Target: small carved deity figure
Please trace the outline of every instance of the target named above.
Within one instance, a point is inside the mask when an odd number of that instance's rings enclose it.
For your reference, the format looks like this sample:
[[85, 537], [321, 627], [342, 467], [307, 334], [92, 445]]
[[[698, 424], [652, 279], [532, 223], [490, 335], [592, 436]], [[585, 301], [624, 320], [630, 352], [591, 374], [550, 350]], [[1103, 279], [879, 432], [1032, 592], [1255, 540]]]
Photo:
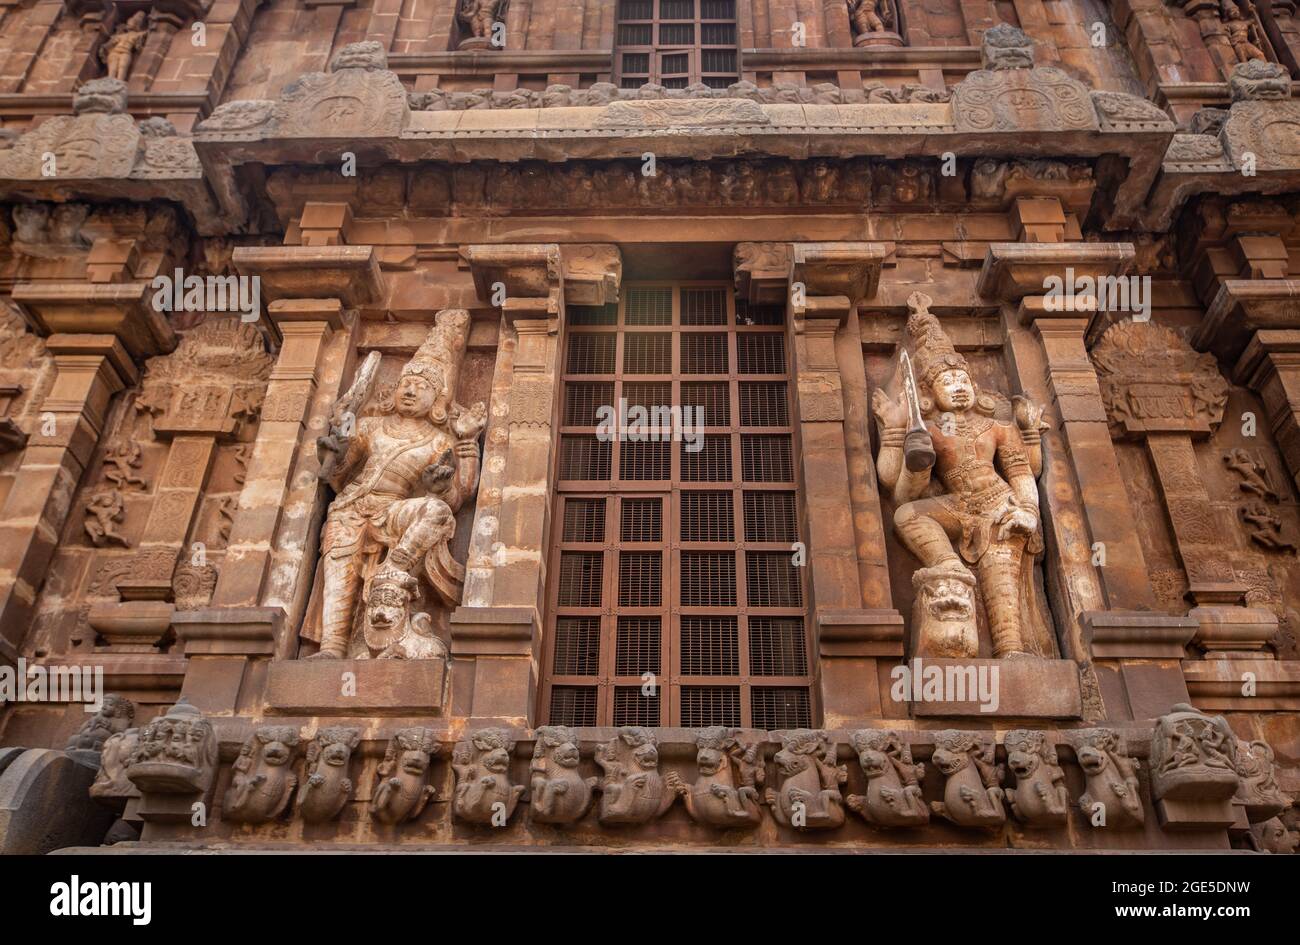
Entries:
[[977, 827], [998, 827], [1005, 823], [1004, 792], [1000, 785], [1004, 772], [1004, 767], [993, 762], [993, 744], [977, 733], [950, 730], [935, 733], [935, 749], [931, 760], [945, 777], [944, 801], [931, 803], [932, 812], [960, 826]]
[[837, 746], [823, 731], [793, 730], [784, 734], [781, 748], [773, 758], [781, 781], [776, 789], [767, 788], [766, 799], [779, 825], [801, 829], [834, 829], [845, 823], [844, 800], [840, 787], [847, 781], [847, 766], [837, 764]]
[[117, 525], [124, 519], [125, 509], [123, 496], [117, 489], [98, 491], [87, 500], [84, 528], [87, 535], [96, 547], [114, 544], [123, 547], [129, 547], [129, 540], [117, 531]]
[[142, 10], [134, 14], [109, 37], [100, 48], [99, 53], [101, 60], [106, 64], [106, 77], [123, 81], [127, 81], [136, 53], [142, 49], [148, 36], [148, 28], [146, 22], [146, 15]]
[[1207, 716], [1187, 703], [1173, 705], [1170, 712], [1158, 720], [1153, 732], [1150, 758], [1153, 794], [1157, 799], [1186, 800], [1223, 800], [1232, 797], [1237, 790], [1239, 779], [1236, 762], [1236, 739], [1223, 716]]
[[1243, 805], [1248, 820], [1252, 823], [1257, 823], [1276, 816], [1291, 806], [1290, 799], [1282, 793], [1277, 781], [1274, 751], [1268, 743], [1258, 739], [1248, 743], [1239, 740], [1236, 747], [1236, 769], [1240, 779], [1234, 801]]
[[[322, 472], [339, 492], [328, 511], [322, 535], [322, 591], [318, 625], [320, 650], [313, 658], [336, 659], [365, 651], [381, 656], [395, 641], [401, 644], [386, 655], [419, 659], [412, 651], [428, 653], [438, 649], [419, 628], [400, 618], [399, 596], [410, 593], [407, 577], [426, 584], [439, 606], [450, 607], [459, 603], [463, 568], [451, 557], [450, 544], [455, 531], [455, 511], [476, 491], [479, 475], [478, 437], [486, 423], [486, 407], [481, 403], [467, 409], [454, 402], [456, 384], [469, 330], [469, 312], [455, 309], [440, 311], [423, 345], [403, 368], [396, 389], [377, 406], [378, 415], [355, 418], [369, 396], [374, 367], [362, 372], [342, 402], [348, 409], [335, 411], [329, 434], [317, 441], [324, 460]], [[376, 582], [387, 587], [362, 615], [358, 614]], [[384, 643], [377, 651], [368, 638]], [[369, 621], [366, 633], [357, 625]]]
[[1243, 505], [1239, 509], [1239, 517], [1249, 528], [1249, 537], [1264, 548], [1276, 551], [1286, 551], [1294, 553], [1298, 550], [1296, 543], [1286, 538], [1282, 533], [1283, 520], [1264, 502], [1256, 500]]
[[691, 784], [685, 784], [674, 771], [667, 775], [669, 786], [682, 796], [689, 815], [697, 822], [719, 827], [735, 827], [754, 826], [760, 822], [762, 799], [758, 789], [766, 777], [759, 742], [740, 743], [734, 730], [711, 726], [696, 733], [698, 778]]
[[1224, 457], [1225, 465], [1241, 477], [1239, 486], [1242, 491], [1252, 493], [1260, 498], [1277, 502], [1278, 496], [1271, 484], [1267, 467], [1254, 458], [1247, 450], [1240, 448], [1233, 448], [1228, 450]]
[[65, 747], [66, 752], [100, 752], [109, 738], [123, 732], [129, 728], [134, 719], [135, 707], [131, 701], [117, 694], [106, 694], [98, 711], [85, 721], [77, 733], [70, 737]]
[[1239, 63], [1254, 60], [1266, 61], [1267, 57], [1260, 47], [1261, 42], [1257, 25], [1254, 18], [1254, 7], [1250, 0], [1240, 0], [1240, 5], [1232, 0], [1221, 0], [1220, 12], [1223, 24], [1228, 34], [1228, 38]]
[[489, 45], [493, 35], [494, 24], [500, 22], [504, 16], [507, 0], [459, 0], [457, 11], [457, 18], [466, 30], [466, 38], [460, 43], [459, 48], [483, 48]]
[[678, 796], [659, 771], [659, 760], [656, 735], [650, 728], [630, 726], [620, 728], [616, 737], [598, 748], [594, 759], [604, 773], [600, 783], [601, 798], [598, 819], [605, 825], [644, 824], [666, 812]]
[[[935, 316], [929, 312], [930, 298], [915, 292], [907, 299], [911, 314], [906, 325], [915, 353], [903, 361], [903, 391], [895, 401], [878, 388], [872, 398], [882, 440], [877, 463], [881, 481], [894, 492], [894, 527], [906, 546], [920, 560], [928, 581], [938, 584], [949, 574], [959, 584], [978, 587], [987, 613], [993, 654], [999, 658], [1026, 655], [1053, 656], [1053, 643], [1034, 590], [1033, 557], [1043, 549], [1036, 478], [1042, 471], [1041, 412], [1021, 397], [1012, 403], [997, 394], [977, 389], [965, 358], [957, 352]], [[979, 655], [969, 647], [970, 632], [959, 633], [947, 626], [941, 635], [948, 641], [965, 641], [964, 658]], [[937, 472], [942, 493], [932, 494], [932, 476]], [[923, 597], [952, 596], [928, 591]]]
[[893, 30], [894, 14], [890, 0], [848, 0], [848, 9], [856, 44], [860, 45], [858, 39], [869, 34]]
[[378, 780], [371, 803], [372, 816], [382, 823], [392, 825], [417, 818], [437, 791], [428, 783], [433, 758], [438, 752], [439, 748], [432, 730], [420, 727], [401, 729], [394, 735], [377, 770]]
[[1138, 762], [1127, 755], [1119, 735], [1109, 729], [1092, 729], [1074, 732], [1076, 758], [1085, 775], [1086, 790], [1079, 798], [1079, 807], [1091, 824], [1113, 828], [1142, 826], [1146, 820], [1137, 776]]
[[223, 799], [223, 816], [226, 820], [254, 824], [264, 823], [279, 817], [289, 806], [297, 786], [297, 778], [292, 772], [291, 767], [300, 739], [299, 729], [291, 726], [265, 726], [257, 728], [245, 741], [233, 766], [233, 777]]
[[349, 766], [352, 754], [359, 742], [360, 732], [356, 729], [340, 727], [321, 728], [307, 746], [305, 777], [298, 790], [297, 807], [304, 821], [311, 823], [331, 822], [338, 815], [352, 795], [353, 783], [349, 775]]
[[907, 827], [927, 824], [930, 819], [930, 810], [922, 796], [920, 780], [924, 773], [924, 765], [913, 762], [909, 745], [902, 740], [896, 731], [870, 729], [854, 731], [851, 741], [867, 781], [867, 793], [863, 795], [848, 795], [848, 807], [862, 816], [867, 822], [880, 827]]
[[1007, 754], [1007, 764], [1015, 778], [1016, 785], [1007, 795], [1013, 815], [1022, 822], [1032, 826], [1052, 826], [1064, 824], [1068, 816], [1069, 802], [1064, 773], [1058, 762], [1056, 750], [1043, 731], [1015, 730], [1007, 732], [1004, 741]]
[[218, 762], [218, 742], [212, 724], [183, 697], [164, 714], [145, 725], [128, 763], [127, 778], [144, 793], [175, 794], [194, 794], [206, 792], [215, 778]]
[[504, 729], [489, 728], [473, 733], [467, 741], [459, 742], [454, 748], [452, 765], [456, 778], [452, 807], [455, 817], [471, 823], [498, 826], [506, 826], [526, 788], [522, 785], [512, 785], [509, 778], [509, 766], [514, 744]]
[[1252, 825], [1250, 829], [1252, 847], [1259, 852], [1284, 855], [1295, 853], [1300, 839], [1300, 835], [1288, 830], [1280, 818], [1274, 817], [1260, 823]]
[[585, 816], [590, 808], [599, 779], [593, 776], [584, 779], [579, 772], [580, 754], [577, 734], [570, 728], [559, 726], [543, 726], [537, 730], [533, 757], [530, 766], [530, 806], [531, 820], [539, 823], [562, 824], [573, 823]]

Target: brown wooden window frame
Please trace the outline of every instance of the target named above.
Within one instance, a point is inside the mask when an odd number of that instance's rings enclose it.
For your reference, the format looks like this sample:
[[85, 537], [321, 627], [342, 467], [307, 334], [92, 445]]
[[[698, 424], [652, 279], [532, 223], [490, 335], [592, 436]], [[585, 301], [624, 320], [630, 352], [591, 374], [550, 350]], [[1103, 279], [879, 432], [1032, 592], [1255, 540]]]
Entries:
[[[730, 477], [722, 481], [682, 480], [682, 441], [669, 442], [669, 474], [667, 479], [622, 479], [621, 462], [629, 444], [616, 438], [610, 443], [609, 478], [600, 481], [562, 478], [562, 450], [557, 448], [553, 539], [549, 552], [546, 627], [539, 718], [551, 724], [593, 725], [646, 724], [669, 727], [729, 724], [753, 728], [755, 699], [781, 700], [789, 715], [779, 729], [816, 723], [815, 656], [809, 637], [807, 567], [793, 568], [794, 585], [782, 584], [799, 601], [781, 606], [752, 606], [747, 577], [760, 555], [773, 555], [766, 563], [780, 564], [779, 556], [792, 556], [793, 540], [803, 540], [806, 524], [799, 519], [801, 505], [791, 341], [783, 318], [752, 325], [739, 321], [732, 287], [712, 282], [642, 282], [625, 284], [615, 320], [567, 319], [561, 347], [560, 436], [595, 437], [596, 425], [567, 422], [589, 413], [589, 389], [576, 401], [582, 407], [569, 414], [569, 389], [585, 384], [610, 384], [613, 404], [627, 395], [627, 384], [669, 384], [669, 404], [683, 404], [682, 384], [726, 384], [728, 415], [721, 425], [706, 413], [704, 435], [725, 438]], [[619, 618], [659, 618], [657, 717], [616, 715], [616, 705], [632, 706], [643, 684], [643, 663], [618, 665]], [[730, 555], [734, 563], [735, 605], [692, 606], [683, 603], [683, 554]], [[597, 673], [563, 674], [556, 662], [558, 623], [577, 618], [599, 620]], [[658, 602], [620, 606], [620, 565], [624, 555], [659, 553], [661, 580]], [[787, 440], [791, 474], [783, 481], [744, 480], [743, 444], [758, 435]], [[723, 509], [715, 497], [724, 493], [731, 497], [730, 541], [683, 541], [682, 509], [688, 500]], [[692, 617], [735, 619], [735, 637], [729, 652], [694, 651], [692, 666], [683, 667], [683, 621]], [[562, 573], [574, 574], [573, 556], [600, 554], [601, 594], [599, 607], [561, 605]], [[725, 335], [728, 362], [725, 374], [682, 374], [682, 350], [690, 336]], [[625, 352], [638, 349], [636, 335], [671, 334], [671, 370], [655, 374], [625, 373]], [[792, 510], [778, 540], [747, 540], [746, 507], [765, 506], [754, 498], [766, 493], [785, 496], [771, 506]], [[659, 541], [623, 540], [624, 507], [645, 498], [661, 502]], [[719, 292], [725, 301], [725, 324], [683, 324], [683, 294], [696, 288]], [[611, 373], [570, 373], [569, 347], [585, 352], [608, 344], [572, 340], [583, 335], [611, 335], [614, 351]], [[731, 719], [685, 717], [682, 698], [725, 691], [735, 691], [739, 713]], [[784, 384], [785, 403], [773, 411], [771, 395], [763, 400], [762, 426], [742, 426], [742, 384]], [[628, 303], [643, 289], [671, 291], [669, 324], [647, 324], [643, 317], [629, 324]], [[740, 350], [745, 344], [756, 350], [783, 344], [786, 358], [781, 373], [741, 373]], [[566, 687], [579, 690], [588, 703], [594, 688], [594, 711], [582, 718], [553, 711], [553, 693], [563, 702]], [[562, 657], [577, 653], [590, 666], [589, 640], [577, 644], [566, 633]], [[646, 515], [630, 515], [635, 539], [649, 535]], [[766, 628], [768, 648], [751, 646], [751, 627]], [[590, 500], [603, 500], [603, 530], [594, 526]], [[782, 675], [762, 673], [764, 653], [781, 670], [804, 670]], [[725, 663], [735, 672], [683, 673], [688, 668], [717, 669]], [[774, 638], [785, 635], [776, 658], [770, 654]], [[772, 531], [770, 521], [760, 530], [750, 520], [749, 533]], [[644, 656], [655, 649], [641, 638], [639, 652]], [[777, 690], [800, 690], [794, 702]], [[768, 335], [772, 341], [745, 341], [752, 335]], [[726, 537], [726, 527], [715, 527], [713, 537]], [[590, 369], [594, 362], [583, 357], [581, 366]]]
[[[670, 88], [683, 88], [695, 82], [703, 82], [715, 88], [723, 88], [739, 80], [739, 25], [736, 7], [739, 0], [733, 0], [731, 18], [704, 17], [705, 7], [712, 0], [640, 0], [649, 7], [650, 18], [624, 17], [625, 7], [623, 0], [616, 0], [615, 49], [615, 83], [624, 88], [638, 88], [645, 83], [655, 83]], [[705, 53], [720, 51], [731, 52], [733, 68], [725, 71], [705, 69]], [[732, 26], [732, 42], [728, 44], [704, 43], [705, 26]], [[668, 19], [661, 14], [664, 3], [681, 3], [690, 2], [692, 9], [692, 19]], [[622, 43], [624, 26], [649, 28], [651, 43]], [[627, 55], [643, 55], [647, 57], [646, 70], [630, 70], [624, 67]], [[691, 42], [674, 41], [672, 30], [691, 25]], [[666, 58], [684, 56], [684, 69], [665, 69]]]

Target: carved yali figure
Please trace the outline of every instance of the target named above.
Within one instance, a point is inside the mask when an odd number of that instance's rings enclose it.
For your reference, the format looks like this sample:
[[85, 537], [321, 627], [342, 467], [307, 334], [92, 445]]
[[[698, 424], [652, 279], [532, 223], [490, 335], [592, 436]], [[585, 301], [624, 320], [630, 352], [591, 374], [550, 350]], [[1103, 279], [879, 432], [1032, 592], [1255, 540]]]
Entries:
[[867, 793], [863, 795], [848, 795], [848, 807], [859, 814], [869, 823], [882, 827], [903, 827], [924, 825], [930, 821], [930, 810], [923, 797], [919, 782], [924, 773], [924, 765], [913, 762], [910, 748], [895, 731], [870, 729], [855, 731], [850, 739], [867, 780]]
[[766, 776], [760, 746], [757, 741], [746, 744], [740, 742], [734, 730], [711, 726], [696, 734], [698, 778], [692, 784], [686, 785], [674, 771], [667, 775], [669, 786], [682, 796], [689, 815], [698, 822], [720, 827], [754, 826], [760, 822], [762, 800], [759, 790]]
[[1173, 705], [1170, 712], [1158, 720], [1153, 732], [1150, 758], [1153, 794], [1157, 799], [1188, 800], [1224, 800], [1233, 796], [1238, 788], [1235, 736], [1223, 716], [1207, 716], [1187, 703]]
[[1275, 755], [1272, 747], [1262, 740], [1256, 740], [1248, 743], [1239, 740], [1236, 747], [1236, 768], [1240, 781], [1234, 800], [1242, 805], [1250, 822], [1258, 823], [1277, 816], [1291, 805], [1290, 799], [1282, 793], [1276, 779]]
[[779, 777], [779, 787], [766, 789], [766, 798], [776, 820], [783, 826], [805, 829], [832, 829], [843, 825], [845, 820], [844, 803], [841, 787], [847, 780], [847, 766], [837, 764], [837, 744], [822, 731], [794, 730], [784, 734], [781, 748], [774, 757]]
[[[931, 298], [916, 292], [907, 299], [911, 312], [906, 326], [913, 353], [902, 358], [903, 392], [894, 400], [879, 389], [872, 395], [881, 441], [877, 464], [881, 481], [894, 492], [896, 532], [922, 564], [925, 576], [915, 655], [977, 657], [972, 628], [958, 628], [954, 617], [969, 610], [962, 599], [972, 585], [979, 590], [986, 612], [994, 657], [1055, 655], [1054, 643], [1035, 590], [1034, 556], [1043, 549], [1036, 478], [1042, 473], [1041, 411], [1022, 397], [1009, 402], [998, 394], [977, 389], [966, 360], [954, 347], [929, 307]], [[932, 496], [932, 477], [937, 472], [943, 492]]]
[[454, 749], [452, 765], [456, 780], [451, 810], [457, 818], [472, 823], [506, 826], [526, 788], [522, 785], [512, 785], [509, 778], [509, 766], [514, 744], [505, 730], [492, 728], [476, 732], [466, 741], [459, 742]]
[[321, 586], [318, 620], [309, 621], [303, 635], [311, 639], [319, 635], [320, 649], [314, 658], [430, 658], [443, 652], [432, 639], [431, 623], [413, 618], [409, 607], [425, 587], [439, 617], [460, 601], [464, 568], [450, 556], [457, 508], [476, 491], [479, 475], [478, 437], [486, 423], [486, 407], [481, 403], [465, 409], [453, 399], [469, 329], [468, 311], [452, 309], [440, 311], [425, 342], [402, 370], [396, 389], [376, 406], [374, 415], [355, 419], [368, 398], [376, 364], [369, 361], [344, 399], [347, 409], [335, 411], [329, 434], [319, 440], [323, 473], [339, 493], [330, 506], [322, 535]]
[[1128, 756], [1118, 733], [1107, 729], [1089, 729], [1071, 733], [1078, 762], [1085, 775], [1086, 791], [1078, 798], [1081, 811], [1092, 825], [1107, 827], [1136, 827], [1144, 824], [1145, 818], [1137, 774], [1138, 762]]
[[566, 824], [575, 822], [585, 816], [591, 806], [599, 781], [596, 777], [583, 778], [579, 772], [580, 754], [577, 734], [573, 729], [561, 726], [543, 726], [537, 730], [533, 757], [530, 766], [530, 812], [532, 821], [541, 823]]
[[322, 728], [307, 746], [305, 777], [298, 791], [297, 806], [303, 820], [309, 823], [320, 823], [330, 821], [336, 818], [353, 793], [353, 782], [349, 775], [349, 765], [352, 754], [359, 742], [360, 732], [356, 729], [337, 727]]
[[604, 773], [599, 786], [601, 793], [599, 820], [604, 825], [625, 825], [644, 824], [666, 812], [678, 796], [659, 771], [659, 759], [656, 736], [651, 729], [642, 727], [626, 727], [619, 729], [617, 736], [597, 749], [595, 760]]
[[300, 739], [299, 729], [289, 726], [265, 726], [259, 728], [245, 741], [233, 766], [232, 780], [224, 796], [222, 813], [225, 820], [254, 824], [264, 823], [278, 817], [288, 808], [297, 784], [297, 778], [292, 772], [292, 765]]
[[1250, 833], [1250, 846], [1258, 852], [1283, 855], [1295, 853], [1300, 839], [1300, 834], [1288, 830], [1280, 818], [1274, 817], [1261, 823], [1252, 825]]
[[127, 778], [144, 793], [175, 794], [195, 794], [205, 792], [211, 785], [217, 771], [218, 757], [218, 742], [212, 726], [199, 710], [182, 697], [166, 714], [151, 721], [142, 731], [128, 762]]
[[1068, 815], [1069, 803], [1063, 768], [1059, 765], [1056, 751], [1044, 731], [1014, 730], [1007, 733], [1004, 740], [1007, 756], [1007, 764], [1015, 778], [1015, 787], [1007, 795], [1013, 815], [1022, 822], [1034, 826], [1053, 826], [1065, 823]]
[[944, 800], [930, 804], [934, 813], [960, 826], [977, 827], [998, 827], [1005, 823], [1004, 792], [1000, 785], [1005, 767], [994, 763], [994, 750], [992, 741], [974, 732], [945, 730], [936, 733], [932, 762], [945, 777]]
[[433, 731], [427, 728], [413, 727], [398, 731], [390, 741], [383, 760], [376, 771], [378, 779], [371, 802], [372, 816], [382, 823], [392, 825], [417, 818], [437, 791], [428, 783], [433, 758], [439, 750]]

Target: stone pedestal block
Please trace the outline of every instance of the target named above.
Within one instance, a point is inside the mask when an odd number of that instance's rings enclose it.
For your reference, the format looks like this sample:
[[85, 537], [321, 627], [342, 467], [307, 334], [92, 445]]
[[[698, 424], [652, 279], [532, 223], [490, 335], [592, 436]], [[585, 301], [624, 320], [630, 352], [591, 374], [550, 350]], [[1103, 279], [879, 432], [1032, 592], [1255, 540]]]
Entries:
[[389, 716], [442, 715], [446, 701], [447, 687], [446, 660], [301, 660], [272, 662], [269, 666], [265, 700], [268, 713], [353, 716], [385, 715]]

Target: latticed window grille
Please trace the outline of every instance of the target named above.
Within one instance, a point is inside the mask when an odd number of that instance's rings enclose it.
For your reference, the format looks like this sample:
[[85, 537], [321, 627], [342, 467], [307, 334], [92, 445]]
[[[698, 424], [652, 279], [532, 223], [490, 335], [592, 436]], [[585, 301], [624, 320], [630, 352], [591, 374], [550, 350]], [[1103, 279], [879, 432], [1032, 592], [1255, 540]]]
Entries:
[[[787, 728], [814, 724], [804, 569], [793, 564], [793, 545], [801, 539], [786, 328], [780, 311], [739, 309], [726, 285], [626, 285], [620, 304], [567, 319], [553, 547], [550, 551], [547, 628], [541, 712], [546, 722], [571, 725], [740, 726]], [[663, 439], [636, 441], [599, 435], [601, 407], [645, 409]], [[693, 445], [654, 423], [667, 417], [654, 410], [688, 406], [702, 411], [702, 437]]]
[[[696, 81], [720, 90], [737, 81], [739, 75], [736, 7], [735, 0], [617, 0], [617, 12], [615, 65], [618, 82], [624, 88], [638, 88], [647, 83], [656, 83], [670, 89], [681, 89]], [[684, 301], [683, 324], [703, 324], [692, 320], [695, 316], [691, 309], [692, 300], [688, 296]]]

